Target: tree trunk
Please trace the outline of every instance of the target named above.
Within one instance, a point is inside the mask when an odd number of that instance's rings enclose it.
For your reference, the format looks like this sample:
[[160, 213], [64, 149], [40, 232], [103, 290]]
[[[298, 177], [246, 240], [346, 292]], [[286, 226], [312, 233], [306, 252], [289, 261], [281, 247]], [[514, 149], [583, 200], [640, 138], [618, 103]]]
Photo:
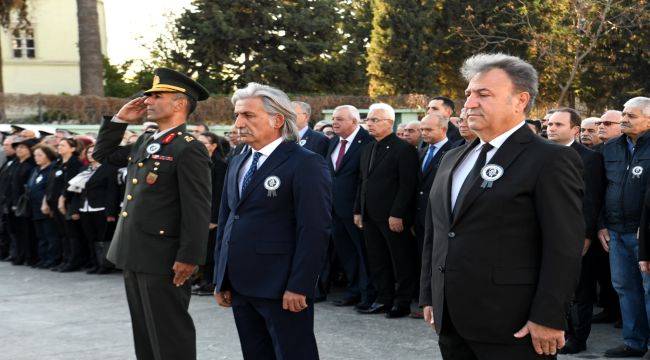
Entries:
[[101, 42], [98, 17], [97, 4], [97, 0], [77, 0], [77, 4], [79, 43], [81, 90], [81, 95], [91, 95], [104, 96], [103, 71], [103, 56], [101, 50]]

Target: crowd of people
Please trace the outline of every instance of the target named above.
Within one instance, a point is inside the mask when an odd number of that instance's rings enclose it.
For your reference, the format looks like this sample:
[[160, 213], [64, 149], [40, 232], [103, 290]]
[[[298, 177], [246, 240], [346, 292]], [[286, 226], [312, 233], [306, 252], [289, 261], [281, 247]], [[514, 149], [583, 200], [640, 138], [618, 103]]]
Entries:
[[[331, 121], [320, 121], [310, 129], [311, 109], [308, 103], [294, 101], [300, 145], [324, 157], [332, 175], [332, 231], [327, 260], [318, 282], [314, 301], [325, 301], [333, 283], [345, 287], [343, 296], [333, 303], [337, 306], [353, 306], [361, 314], [385, 314], [389, 318], [405, 317], [422, 318], [423, 313], [411, 304], [417, 301], [429, 195], [438, 167], [446, 152], [479, 141], [468, 125], [466, 108], [457, 109], [454, 100], [438, 95], [428, 103], [426, 113], [422, 120], [396, 125], [395, 111], [389, 104], [372, 104], [365, 120], [353, 105], [336, 106]], [[579, 112], [571, 108], [552, 109], [540, 120], [525, 120], [532, 132], [557, 144], [574, 148], [582, 160], [584, 187], [582, 208], [586, 230], [580, 279], [573, 302], [567, 312], [569, 327], [564, 354], [585, 351], [592, 323], [606, 322], [622, 328], [623, 345], [606, 351], [606, 357], [644, 356], [650, 336], [650, 228], [650, 195], [647, 191], [650, 165], [650, 98], [637, 97], [627, 101], [621, 110], [608, 110], [599, 117], [582, 118]], [[85, 270], [88, 274], [106, 274], [117, 270], [105, 257], [125, 195], [126, 169], [99, 163], [93, 158], [95, 134], [74, 135], [60, 129], [54, 134], [38, 134], [34, 131], [15, 127], [13, 132], [4, 134], [2, 166], [0, 170], [0, 202], [2, 213], [0, 231], [0, 258], [13, 264], [62, 272]], [[213, 292], [214, 250], [222, 188], [229, 158], [249, 150], [234, 128], [223, 137], [210, 132], [208, 125], [194, 126], [194, 136], [205, 145], [212, 160], [212, 211], [206, 263], [194, 281], [193, 294], [210, 296]], [[134, 143], [140, 134], [126, 131], [122, 144]], [[145, 131], [156, 132], [155, 124], [145, 124]], [[594, 304], [604, 309], [593, 315]]]

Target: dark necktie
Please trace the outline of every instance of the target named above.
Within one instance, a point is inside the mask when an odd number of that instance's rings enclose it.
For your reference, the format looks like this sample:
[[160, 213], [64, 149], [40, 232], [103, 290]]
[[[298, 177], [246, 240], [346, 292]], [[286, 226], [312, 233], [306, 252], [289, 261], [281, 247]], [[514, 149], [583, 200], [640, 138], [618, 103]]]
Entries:
[[257, 165], [260, 157], [261, 157], [262, 153], [260, 152], [255, 152], [253, 158], [251, 165], [245, 175], [243, 179], [241, 193], [243, 193], [245, 189], [251, 181], [253, 176], [257, 169]]
[[345, 154], [346, 144], [347, 146], [347, 140], [341, 138], [339, 151], [336, 159], [335, 170], [337, 170], [338, 171], [342, 160]]
[[472, 185], [480, 175], [480, 171], [486, 164], [487, 153], [495, 147], [490, 144], [485, 142], [481, 149], [477, 160], [465, 179], [462, 185], [456, 200], [454, 208], [452, 212], [454, 215], [460, 207], [460, 205], [464, 198], [470, 190]]

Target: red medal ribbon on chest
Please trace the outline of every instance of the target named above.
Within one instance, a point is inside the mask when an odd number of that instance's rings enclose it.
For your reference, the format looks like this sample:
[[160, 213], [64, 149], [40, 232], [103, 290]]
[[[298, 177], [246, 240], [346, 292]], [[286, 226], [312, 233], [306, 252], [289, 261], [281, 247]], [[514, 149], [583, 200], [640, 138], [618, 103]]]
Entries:
[[173, 132], [165, 136], [161, 142], [161, 144], [167, 144], [171, 142], [176, 136], [176, 132]]

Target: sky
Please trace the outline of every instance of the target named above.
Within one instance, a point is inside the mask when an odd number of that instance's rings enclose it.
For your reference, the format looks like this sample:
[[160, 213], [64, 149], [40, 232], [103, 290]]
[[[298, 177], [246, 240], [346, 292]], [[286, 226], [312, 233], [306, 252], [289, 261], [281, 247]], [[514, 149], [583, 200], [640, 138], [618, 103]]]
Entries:
[[166, 29], [166, 24], [169, 20], [167, 14], [177, 16], [186, 8], [190, 6], [191, 0], [104, 0], [104, 7], [106, 20], [107, 42], [108, 56], [112, 64], [119, 64], [131, 59], [147, 59], [149, 55], [148, 50], [141, 45], [157, 38]]

